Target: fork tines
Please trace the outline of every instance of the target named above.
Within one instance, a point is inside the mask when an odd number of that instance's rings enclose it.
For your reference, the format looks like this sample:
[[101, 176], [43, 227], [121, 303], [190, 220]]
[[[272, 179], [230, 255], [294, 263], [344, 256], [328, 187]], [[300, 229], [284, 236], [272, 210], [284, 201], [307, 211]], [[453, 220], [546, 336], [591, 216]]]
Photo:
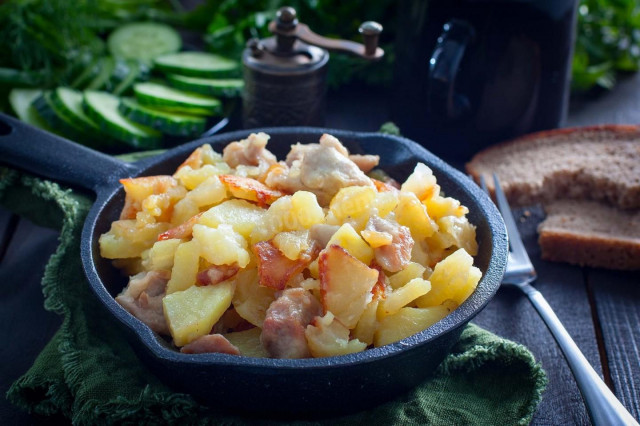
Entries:
[[[498, 208], [500, 211], [506, 226], [509, 241], [512, 251], [512, 256], [524, 260], [529, 261], [529, 258], [523, 243], [514, 218], [507, 200], [499, 182], [498, 176], [494, 173], [493, 175], [495, 196]], [[480, 176], [480, 183], [483, 190], [487, 193], [489, 193], [483, 176]]]

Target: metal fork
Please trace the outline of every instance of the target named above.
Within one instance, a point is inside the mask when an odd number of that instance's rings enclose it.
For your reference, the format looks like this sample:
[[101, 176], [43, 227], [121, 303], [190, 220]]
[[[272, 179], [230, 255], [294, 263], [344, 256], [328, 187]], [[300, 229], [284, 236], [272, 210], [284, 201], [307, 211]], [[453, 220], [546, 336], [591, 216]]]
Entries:
[[[525, 249], [509, 206], [496, 175], [493, 175], [497, 204], [506, 225], [510, 248], [507, 267], [502, 284], [518, 287], [529, 299], [548, 327], [564, 355], [575, 378], [583, 397], [591, 419], [594, 425], [639, 425], [633, 417], [625, 408], [601, 379], [584, 356], [541, 293], [530, 284], [538, 277]], [[481, 177], [481, 186], [484, 191], [489, 194], [483, 177]]]

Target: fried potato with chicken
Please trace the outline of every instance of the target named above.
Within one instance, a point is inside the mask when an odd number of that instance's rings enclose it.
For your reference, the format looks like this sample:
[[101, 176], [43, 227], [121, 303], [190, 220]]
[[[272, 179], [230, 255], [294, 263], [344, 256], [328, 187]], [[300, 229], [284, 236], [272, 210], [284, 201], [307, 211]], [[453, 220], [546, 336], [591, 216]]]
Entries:
[[478, 251], [474, 226], [467, 220], [468, 209], [455, 199], [444, 196], [431, 170], [421, 162], [401, 186], [376, 169], [379, 159], [376, 155], [351, 155], [338, 139], [325, 133], [317, 144], [294, 144], [285, 160], [279, 162], [267, 148], [269, 136], [258, 132], [241, 141], [232, 142], [219, 154], [206, 144], [196, 149], [172, 175], [121, 179], [126, 195], [121, 216], [99, 240], [100, 254], [122, 268], [123, 273], [136, 272], [116, 299], [122, 307], [185, 353], [221, 353], [254, 357], [291, 358], [338, 356], [392, 343], [428, 328], [462, 304], [473, 293], [482, 275], [472, 262]]

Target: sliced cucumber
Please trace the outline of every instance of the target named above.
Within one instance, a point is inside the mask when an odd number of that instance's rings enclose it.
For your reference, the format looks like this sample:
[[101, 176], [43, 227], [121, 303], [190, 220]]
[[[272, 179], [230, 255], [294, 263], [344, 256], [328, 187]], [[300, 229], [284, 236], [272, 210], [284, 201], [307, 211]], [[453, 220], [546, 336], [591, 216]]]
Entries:
[[120, 101], [119, 110], [125, 117], [141, 124], [146, 125], [168, 134], [176, 136], [195, 136], [203, 133], [206, 125], [206, 118], [198, 116], [162, 111], [139, 104], [135, 99], [125, 98]]
[[140, 22], [123, 25], [112, 32], [107, 41], [109, 50], [113, 56], [126, 59], [133, 59], [147, 63], [151, 63], [153, 59], [159, 56], [179, 51], [181, 47], [182, 43], [180, 36], [172, 27], [164, 24], [149, 22]]
[[167, 74], [166, 77], [171, 85], [179, 89], [214, 96], [226, 97], [226, 98], [239, 96], [244, 88], [244, 81], [241, 79], [209, 79], [194, 77], [183, 76], [174, 74]]
[[113, 57], [108, 56], [103, 58], [100, 62], [99, 67], [99, 72], [91, 82], [87, 85], [86, 90], [98, 90], [104, 88], [109, 80], [114, 71], [115, 67], [115, 61]]
[[53, 129], [64, 136], [77, 142], [86, 142], [86, 135], [82, 128], [78, 126], [75, 122], [69, 119], [64, 112], [57, 108], [52, 99], [51, 92], [45, 92], [33, 102], [33, 106], [45, 122]]
[[88, 114], [100, 127], [104, 132], [114, 138], [125, 142], [135, 148], [139, 148], [150, 149], [159, 148], [161, 144], [161, 133], [146, 126], [141, 125], [130, 120], [123, 116], [118, 110], [118, 106], [120, 102], [118, 97], [106, 92], [96, 91], [86, 91], [84, 94], [84, 105]]
[[42, 95], [42, 89], [12, 89], [9, 95], [9, 102], [14, 112], [19, 119], [26, 123], [49, 131], [51, 128], [43, 118], [39, 114], [33, 106], [33, 102]]
[[217, 55], [204, 52], [181, 52], [157, 57], [154, 61], [155, 65], [163, 72], [196, 77], [210, 78], [230, 76], [236, 73], [239, 68], [239, 62]]
[[83, 96], [81, 92], [69, 88], [59, 87], [51, 92], [50, 98], [56, 110], [66, 118], [66, 120], [73, 123], [75, 127], [81, 129], [84, 136], [83, 141], [88, 145], [95, 147], [103, 147], [113, 145], [114, 141], [107, 137], [103, 136], [97, 123], [87, 116], [83, 108]]
[[164, 110], [171, 111], [205, 115], [214, 115], [222, 113], [222, 106], [221, 101], [215, 98], [199, 94], [182, 91], [181, 90], [155, 83], [148, 82], [146, 83], [139, 83], [134, 85], [134, 90], [137, 99], [141, 104], [159, 108]]

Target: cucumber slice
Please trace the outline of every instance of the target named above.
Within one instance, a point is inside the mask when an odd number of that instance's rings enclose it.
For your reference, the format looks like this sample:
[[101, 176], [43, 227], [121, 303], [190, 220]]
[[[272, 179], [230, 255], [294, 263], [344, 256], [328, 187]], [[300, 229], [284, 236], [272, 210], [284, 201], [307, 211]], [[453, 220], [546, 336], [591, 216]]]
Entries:
[[112, 32], [107, 41], [109, 50], [113, 56], [126, 59], [133, 59], [147, 63], [151, 63], [153, 59], [159, 56], [179, 51], [182, 45], [182, 41], [179, 34], [171, 27], [164, 24], [149, 22], [139, 22], [123, 25]]
[[214, 115], [222, 113], [221, 101], [215, 98], [195, 93], [186, 92], [156, 83], [147, 82], [145, 83], [139, 83], [134, 85], [134, 90], [137, 99], [141, 104], [159, 108], [164, 110], [205, 115]]
[[244, 88], [244, 81], [241, 79], [209, 79], [194, 77], [183, 76], [174, 74], [167, 74], [166, 77], [171, 85], [179, 89], [209, 95], [229, 98], [239, 96]]
[[202, 117], [176, 113], [171, 113], [151, 108], [140, 104], [135, 99], [125, 98], [120, 101], [119, 110], [124, 116], [134, 121], [161, 131], [168, 134], [176, 136], [194, 136], [202, 134], [205, 130], [206, 118]]
[[56, 130], [60, 134], [72, 140], [83, 143], [85, 142], [86, 135], [81, 127], [67, 117], [64, 112], [57, 108], [51, 97], [51, 91], [45, 92], [33, 102], [33, 106], [42, 118], [51, 128]]
[[[51, 92], [51, 100], [56, 110], [63, 114], [69, 121], [74, 123], [76, 127], [82, 129], [83, 133], [87, 136], [86, 140], [100, 134], [100, 129], [96, 122], [89, 118], [86, 114], [83, 108], [83, 96], [81, 92], [71, 89], [63, 87], [59, 87]], [[106, 140], [101, 143], [95, 143], [91, 145], [108, 145], [111, 141]]]
[[104, 57], [101, 61], [99, 65], [99, 72], [95, 78], [87, 85], [86, 90], [98, 90], [104, 88], [109, 80], [114, 71], [115, 67], [115, 61], [113, 57]]
[[42, 89], [12, 89], [8, 96], [10, 104], [14, 112], [19, 119], [26, 123], [42, 129], [49, 130], [51, 129], [44, 119], [41, 117], [33, 106], [33, 102], [42, 95]]
[[239, 62], [214, 54], [203, 52], [181, 52], [157, 57], [154, 61], [155, 66], [164, 72], [188, 76], [208, 78], [223, 77], [235, 74], [239, 69]]
[[161, 143], [161, 133], [146, 126], [143, 126], [128, 119], [118, 112], [119, 98], [106, 92], [96, 91], [86, 91], [83, 98], [85, 107], [90, 118], [94, 120], [104, 132], [114, 138], [122, 141], [135, 148], [152, 149], [159, 148]]

